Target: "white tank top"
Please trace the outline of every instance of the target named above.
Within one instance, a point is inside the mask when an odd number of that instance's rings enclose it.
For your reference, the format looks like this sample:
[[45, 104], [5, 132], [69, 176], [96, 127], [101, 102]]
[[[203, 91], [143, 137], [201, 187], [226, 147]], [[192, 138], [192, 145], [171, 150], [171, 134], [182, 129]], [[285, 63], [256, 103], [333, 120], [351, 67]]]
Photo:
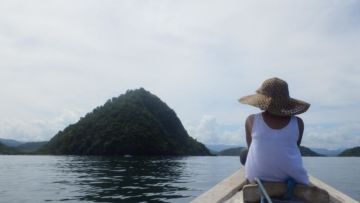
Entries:
[[256, 177], [261, 180], [275, 182], [282, 182], [291, 177], [298, 183], [309, 185], [309, 181], [307, 173], [303, 166], [301, 155], [297, 143], [299, 135], [298, 123], [296, 117], [292, 116], [288, 125], [281, 129], [272, 129], [264, 121], [261, 113], [254, 115], [253, 127], [251, 132], [252, 140], [247, 157], [245, 168], [245, 176], [249, 181], [253, 182]]

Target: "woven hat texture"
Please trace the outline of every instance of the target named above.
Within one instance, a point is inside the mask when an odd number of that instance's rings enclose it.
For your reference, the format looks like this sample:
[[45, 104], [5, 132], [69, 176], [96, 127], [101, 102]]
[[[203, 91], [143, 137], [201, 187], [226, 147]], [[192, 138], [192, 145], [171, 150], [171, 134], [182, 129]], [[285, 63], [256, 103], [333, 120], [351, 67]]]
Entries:
[[240, 98], [239, 101], [244, 104], [248, 104], [259, 108], [267, 111], [275, 115], [282, 116], [289, 116], [303, 113], [303, 112], [307, 111], [310, 106], [310, 104], [301, 100], [295, 99], [290, 97], [289, 93], [288, 84], [284, 80], [274, 77], [276, 78], [271, 78], [264, 81], [261, 86], [256, 92], [256, 94], [251, 95]]

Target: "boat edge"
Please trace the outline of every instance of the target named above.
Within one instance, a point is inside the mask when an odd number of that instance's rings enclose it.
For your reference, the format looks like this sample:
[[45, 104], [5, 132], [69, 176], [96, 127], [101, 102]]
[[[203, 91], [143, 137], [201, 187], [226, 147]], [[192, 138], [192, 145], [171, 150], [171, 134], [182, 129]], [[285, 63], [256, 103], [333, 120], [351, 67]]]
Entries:
[[[223, 180], [217, 184], [207, 191], [206, 191], [196, 198], [190, 202], [192, 203], [220, 203], [225, 201], [229, 199], [242, 189], [246, 183], [244, 170], [245, 169], [241, 168], [234, 173]], [[316, 178], [312, 176], [309, 176], [311, 184], [318, 187], [328, 191], [330, 198], [330, 203], [360, 203], [347, 195], [332, 187]]]
[[245, 174], [243, 169], [239, 169], [231, 175], [226, 178], [217, 184], [207, 191], [206, 191], [199, 196], [190, 202], [193, 203], [218, 203], [223, 202], [228, 199], [229, 199], [239, 191], [240, 191], [245, 184], [246, 184], [245, 179]]

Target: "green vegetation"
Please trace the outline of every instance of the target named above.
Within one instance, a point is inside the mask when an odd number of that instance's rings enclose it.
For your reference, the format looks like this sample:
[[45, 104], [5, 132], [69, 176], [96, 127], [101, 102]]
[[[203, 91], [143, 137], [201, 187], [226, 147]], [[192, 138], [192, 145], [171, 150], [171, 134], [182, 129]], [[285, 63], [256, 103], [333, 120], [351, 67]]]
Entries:
[[315, 152], [309, 148], [302, 146], [300, 146], [300, 151], [302, 156], [324, 156]]
[[98, 155], [196, 155], [211, 155], [206, 147], [189, 136], [175, 112], [170, 108], [156, 96], [142, 88], [135, 90], [129, 90], [124, 94], [109, 100], [102, 106], [96, 108], [78, 121], [77, 123], [69, 126], [55, 135], [39, 152], [45, 154], [49, 154]]
[[356, 157], [360, 157], [360, 146], [358, 146], [353, 148], [352, 148], [344, 150], [344, 151], [339, 154], [339, 156]]

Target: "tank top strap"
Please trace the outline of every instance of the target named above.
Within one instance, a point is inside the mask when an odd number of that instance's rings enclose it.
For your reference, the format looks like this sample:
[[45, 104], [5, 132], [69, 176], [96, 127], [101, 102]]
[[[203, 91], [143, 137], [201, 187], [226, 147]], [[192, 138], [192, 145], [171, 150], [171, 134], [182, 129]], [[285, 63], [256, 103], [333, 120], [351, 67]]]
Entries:
[[291, 116], [291, 118], [290, 122], [288, 126], [293, 129], [294, 132], [298, 132], [294, 134], [298, 135], [296, 136], [299, 137], [300, 131], [299, 132], [298, 119], [295, 117], [297, 116]]
[[256, 113], [258, 114], [254, 114], [254, 118], [252, 128], [252, 132], [254, 132], [254, 128], [255, 129], [259, 128], [262, 124], [263, 123], [262, 121], [262, 117], [261, 113]]
[[254, 114], [254, 118], [252, 128], [252, 138], [257, 137], [261, 135], [261, 133], [258, 133], [264, 131], [265, 129], [264, 122], [262, 118], [262, 113], [256, 113], [258, 114]]

